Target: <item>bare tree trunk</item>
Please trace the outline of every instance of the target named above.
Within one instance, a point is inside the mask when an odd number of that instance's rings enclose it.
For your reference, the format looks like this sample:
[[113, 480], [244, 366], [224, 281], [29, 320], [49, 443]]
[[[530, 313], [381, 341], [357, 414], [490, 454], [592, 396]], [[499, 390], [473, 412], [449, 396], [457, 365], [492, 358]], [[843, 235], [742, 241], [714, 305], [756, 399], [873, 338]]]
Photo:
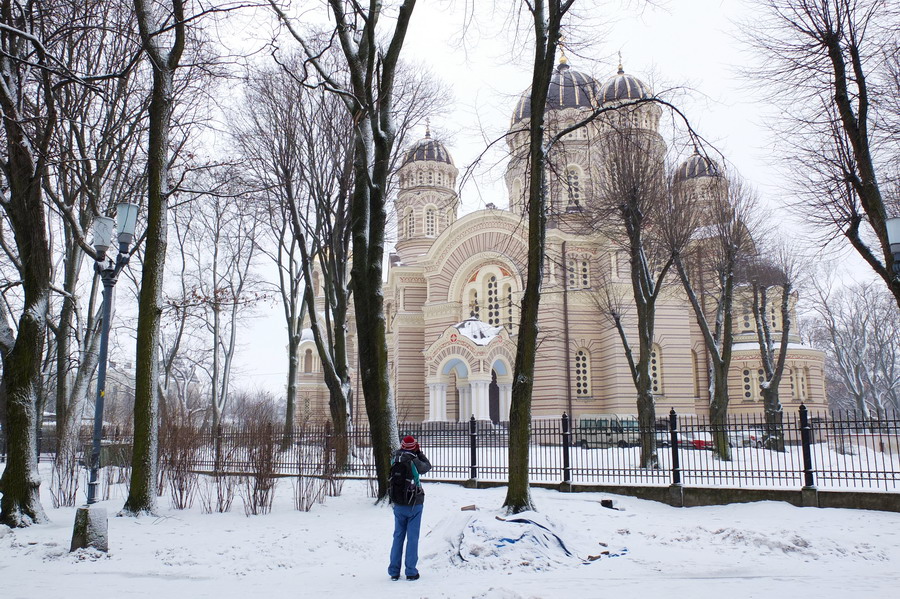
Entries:
[[152, 67], [153, 81], [149, 111], [149, 132], [147, 166], [147, 232], [140, 291], [137, 336], [134, 420], [134, 437], [131, 481], [123, 512], [129, 514], [153, 513], [156, 509], [156, 476], [158, 443], [159, 367], [158, 350], [164, 268], [167, 243], [167, 219], [169, 136], [174, 90], [173, 81], [185, 44], [185, 20], [183, 0], [172, 0], [172, 47], [167, 53], [162, 51], [156, 38], [158, 25], [154, 22], [143, 0], [134, 0], [142, 41]]
[[529, 186], [528, 207], [528, 244], [525, 286], [523, 295], [511, 394], [509, 437], [509, 481], [504, 507], [509, 514], [535, 509], [530, 494], [528, 469], [530, 440], [531, 408], [537, 347], [539, 307], [545, 254], [547, 207], [546, 167], [548, 151], [544, 123], [548, 91], [555, 63], [555, 56], [560, 34], [561, 19], [575, 1], [537, 0], [528, 7], [532, 14], [535, 46], [532, 83], [530, 95], [531, 116], [529, 124], [528, 174]]
[[7, 462], [0, 481], [0, 523], [13, 527], [23, 527], [46, 521], [39, 494], [40, 479], [37, 466], [37, 448], [36, 427], [39, 421], [40, 383], [51, 283], [51, 259], [41, 182], [46, 173], [48, 148], [57, 119], [51, 72], [46, 50], [39, 38], [45, 25], [44, 5], [30, 6], [28, 10], [8, 0], [4, 0], [0, 6], [0, 21], [5, 27], [0, 34], [0, 43], [3, 49], [0, 64], [4, 79], [0, 91], [0, 104], [6, 147], [2, 169], [5, 189], [0, 194], [0, 205], [6, 214], [14, 237], [17, 255], [15, 264], [21, 279], [23, 304], [14, 341], [4, 314], [0, 343], [3, 367], [2, 382], [6, 405]]

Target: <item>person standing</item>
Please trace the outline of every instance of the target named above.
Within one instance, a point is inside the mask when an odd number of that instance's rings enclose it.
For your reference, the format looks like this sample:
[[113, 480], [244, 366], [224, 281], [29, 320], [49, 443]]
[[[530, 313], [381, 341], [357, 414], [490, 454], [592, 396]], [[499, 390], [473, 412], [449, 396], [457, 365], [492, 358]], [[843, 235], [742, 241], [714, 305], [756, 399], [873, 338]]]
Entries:
[[[429, 471], [432, 466], [413, 436], [409, 435], [403, 438], [400, 448], [394, 452], [392, 459], [391, 474], [389, 484], [389, 496], [393, 506], [395, 525], [388, 572], [392, 580], [399, 580], [402, 561], [405, 566], [405, 573], [407, 580], [419, 580], [419, 574], [417, 569], [419, 536], [425, 495], [419, 476]], [[405, 540], [405, 560], [402, 560]]]

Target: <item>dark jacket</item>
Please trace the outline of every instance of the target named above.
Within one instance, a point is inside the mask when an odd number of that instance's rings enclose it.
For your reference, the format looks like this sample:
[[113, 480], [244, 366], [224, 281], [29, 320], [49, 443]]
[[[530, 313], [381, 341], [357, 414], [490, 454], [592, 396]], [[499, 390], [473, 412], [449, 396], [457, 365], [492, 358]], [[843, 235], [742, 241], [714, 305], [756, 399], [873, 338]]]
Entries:
[[417, 489], [416, 500], [414, 505], [420, 505], [424, 504], [425, 492], [419, 480], [419, 475], [427, 473], [432, 467], [430, 462], [422, 451], [415, 452], [399, 449], [394, 452], [391, 463], [412, 461], [415, 466], [414, 473]]

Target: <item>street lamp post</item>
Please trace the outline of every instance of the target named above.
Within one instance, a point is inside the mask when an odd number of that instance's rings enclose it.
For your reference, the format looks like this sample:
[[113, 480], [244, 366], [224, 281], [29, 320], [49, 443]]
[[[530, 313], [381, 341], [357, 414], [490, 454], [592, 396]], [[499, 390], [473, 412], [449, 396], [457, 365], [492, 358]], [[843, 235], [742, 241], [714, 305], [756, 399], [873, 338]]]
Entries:
[[97, 254], [95, 270], [100, 276], [103, 285], [101, 315], [101, 331], [91, 456], [87, 492], [87, 505], [77, 509], [71, 551], [89, 546], [103, 551], [108, 551], [107, 521], [105, 509], [92, 506], [98, 501], [99, 476], [108, 353], [108, 346], [114, 287], [121, 271], [128, 264], [130, 256], [129, 251], [135, 233], [138, 206], [131, 203], [119, 203], [117, 209], [116, 228], [118, 232], [118, 253], [114, 259], [107, 257], [107, 252], [113, 241], [113, 219], [109, 217], [96, 217], [93, 227], [93, 245]]
[[890, 248], [893, 258], [893, 274], [895, 278], [900, 277], [900, 216], [886, 219], [885, 224]]

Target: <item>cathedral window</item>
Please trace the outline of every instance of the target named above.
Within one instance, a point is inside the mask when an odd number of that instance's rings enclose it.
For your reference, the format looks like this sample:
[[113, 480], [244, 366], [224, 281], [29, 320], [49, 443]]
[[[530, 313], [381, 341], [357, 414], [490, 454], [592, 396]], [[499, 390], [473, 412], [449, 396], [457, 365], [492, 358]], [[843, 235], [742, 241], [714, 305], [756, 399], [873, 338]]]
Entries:
[[589, 261], [585, 258], [573, 258], [568, 260], [567, 269], [567, 283], [569, 289], [586, 289], [590, 287], [590, 266]]
[[511, 335], [513, 328], [514, 317], [513, 306], [512, 289], [510, 285], [506, 285], [504, 288], [504, 295], [506, 299], [507, 311], [506, 326], [507, 330]]
[[578, 167], [569, 166], [566, 172], [567, 193], [566, 212], [580, 212], [582, 208], [583, 195], [582, 194], [581, 171]]
[[434, 181], [434, 173], [431, 169], [427, 173], [427, 184], [429, 185], [433, 185]]
[[312, 373], [312, 366], [313, 362], [312, 349], [307, 349], [304, 356], [304, 373]]
[[405, 237], [410, 238], [414, 237], [415, 233], [415, 222], [414, 217], [413, 210], [414, 209], [410, 208], [406, 210], [404, 221], [405, 219], [404, 229]]
[[427, 207], [425, 213], [425, 232], [426, 236], [433, 237], [436, 235], [436, 210], [432, 207]]
[[615, 254], [616, 264], [616, 273], [621, 278], [630, 278], [630, 258], [628, 252], [624, 250], [620, 250]]
[[501, 322], [499, 294], [498, 291], [498, 282], [496, 276], [492, 275], [487, 279], [487, 308], [488, 312], [487, 317], [487, 323], [492, 326], [500, 326]]
[[661, 365], [661, 347], [657, 344], [653, 344], [650, 356], [649, 373], [651, 381], [651, 391], [653, 395], [662, 395], [662, 387], [661, 374], [662, 370]]
[[809, 373], [808, 368], [803, 368], [797, 369], [798, 375], [799, 399], [802, 401], [806, 401], [809, 399], [808, 394], [808, 375]]
[[423, 185], [424, 183], [424, 173], [420, 170], [417, 174], [417, 184], [419, 185]]
[[478, 302], [478, 294], [477, 290], [472, 290], [469, 297], [469, 317], [479, 319], [480, 317], [480, 308]]
[[586, 397], [590, 396], [590, 366], [589, 353], [584, 349], [580, 349], [575, 352], [575, 362], [574, 366], [575, 376], [575, 386], [576, 396], [581, 397]]

